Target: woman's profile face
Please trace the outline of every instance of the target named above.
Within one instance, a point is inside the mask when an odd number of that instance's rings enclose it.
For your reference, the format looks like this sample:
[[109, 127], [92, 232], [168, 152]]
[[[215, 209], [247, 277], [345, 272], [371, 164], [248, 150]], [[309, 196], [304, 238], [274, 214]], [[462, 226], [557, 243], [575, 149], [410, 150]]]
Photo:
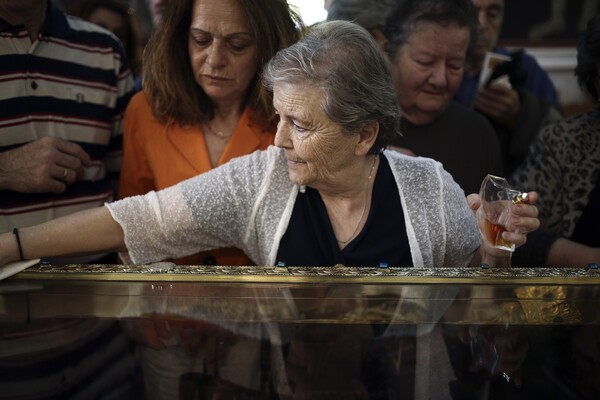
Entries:
[[392, 63], [392, 73], [394, 83], [402, 111], [402, 115], [415, 125], [425, 125], [431, 122], [445, 110], [459, 87], [462, 80], [466, 56], [470, 35], [468, 28], [455, 26], [442, 26], [435, 23], [423, 22], [417, 25], [405, 44], [400, 47]]
[[275, 139], [275, 145], [284, 149], [285, 155], [288, 160], [288, 170], [291, 181], [300, 185], [308, 185], [318, 190], [323, 190], [331, 189], [334, 184], [343, 178], [344, 169], [356, 160], [355, 149], [360, 138], [358, 133], [353, 135], [344, 134], [341, 127], [330, 119], [321, 109], [323, 94], [319, 88], [302, 85], [275, 83], [273, 93], [273, 101], [274, 107], [280, 118]]
[[236, 0], [195, 0], [188, 42], [190, 60], [195, 79], [198, 84], [217, 106], [230, 103], [235, 103], [243, 100], [250, 83], [255, 76], [258, 69], [256, 40], [251, 31], [250, 26]]

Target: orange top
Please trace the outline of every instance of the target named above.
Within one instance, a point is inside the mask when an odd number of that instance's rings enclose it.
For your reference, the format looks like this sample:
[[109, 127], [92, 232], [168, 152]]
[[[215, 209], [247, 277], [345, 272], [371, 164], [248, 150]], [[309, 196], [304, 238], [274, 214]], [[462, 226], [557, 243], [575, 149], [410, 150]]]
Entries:
[[[134, 195], [144, 194], [152, 190], [159, 190], [173, 185], [179, 182], [212, 169], [209, 153], [204, 138], [204, 134], [199, 127], [184, 127], [175, 124], [163, 125], [154, 118], [149, 105], [144, 94], [140, 92], [131, 99], [125, 114], [123, 140], [124, 152], [121, 172], [119, 194], [121, 198]], [[248, 154], [259, 149], [265, 149], [274, 142], [275, 130], [265, 130], [250, 120], [251, 110], [246, 108], [241, 117], [236, 128], [217, 164], [222, 165], [233, 158]], [[219, 249], [173, 260], [179, 264], [253, 265], [253, 264], [240, 249]]]

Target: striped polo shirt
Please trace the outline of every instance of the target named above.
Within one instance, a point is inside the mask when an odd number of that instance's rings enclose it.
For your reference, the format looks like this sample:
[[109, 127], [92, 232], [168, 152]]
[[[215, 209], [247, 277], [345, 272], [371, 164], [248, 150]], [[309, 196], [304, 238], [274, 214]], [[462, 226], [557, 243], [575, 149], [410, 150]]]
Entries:
[[0, 18], [0, 152], [13, 149], [46, 136], [58, 137], [78, 144], [89, 154], [94, 163], [86, 169], [82, 180], [72, 185], [63, 194], [45, 193], [19, 193], [9, 190], [0, 190], [0, 232], [47, 221], [80, 210], [102, 205], [113, 198], [113, 180], [118, 177], [122, 152], [122, 117], [133, 90], [133, 80], [122, 46], [114, 36], [98, 26], [65, 14], [49, 2], [45, 24], [35, 42], [31, 42], [27, 32], [23, 26], [12, 26]]

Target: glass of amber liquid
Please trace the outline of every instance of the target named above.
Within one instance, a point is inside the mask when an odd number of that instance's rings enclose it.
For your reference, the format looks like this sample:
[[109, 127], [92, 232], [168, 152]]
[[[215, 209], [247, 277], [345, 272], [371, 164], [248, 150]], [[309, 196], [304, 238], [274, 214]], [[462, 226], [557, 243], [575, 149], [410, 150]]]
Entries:
[[482, 183], [479, 194], [481, 201], [481, 205], [477, 212], [477, 218], [478, 226], [485, 241], [497, 248], [513, 252], [515, 248], [514, 244], [507, 241], [502, 237], [502, 233], [510, 226], [511, 208], [514, 204], [525, 203], [527, 194], [511, 187], [509, 185], [505, 178], [492, 175], [487, 175]]

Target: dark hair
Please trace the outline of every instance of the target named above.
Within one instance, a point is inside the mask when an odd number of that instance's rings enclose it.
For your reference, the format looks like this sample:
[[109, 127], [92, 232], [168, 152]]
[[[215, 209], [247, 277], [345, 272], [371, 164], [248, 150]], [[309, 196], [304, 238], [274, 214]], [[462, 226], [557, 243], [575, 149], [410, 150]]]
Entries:
[[78, 0], [69, 8], [68, 12], [83, 19], [88, 20], [95, 10], [99, 8], [106, 8], [122, 16], [125, 22], [126, 33], [124, 31], [125, 37], [119, 37], [122, 43], [128, 58], [130, 68], [134, 76], [140, 75], [141, 69], [141, 52], [140, 48], [141, 44], [140, 36], [137, 19], [133, 8], [129, 7], [125, 1], [121, 0]]
[[391, 57], [394, 57], [400, 47], [402, 47], [414, 32], [417, 26], [421, 23], [434, 23], [445, 27], [450, 26], [455, 26], [467, 28], [470, 33], [470, 40], [468, 48], [471, 49], [477, 41], [478, 29], [478, 22], [476, 12], [471, 0], [403, 0], [399, 2], [399, 6], [394, 14], [388, 19], [387, 30], [389, 37], [389, 52]]
[[[162, 123], [174, 122], [183, 125], [195, 125], [213, 117], [215, 106], [196, 81], [189, 59], [188, 44], [193, 8], [196, 1], [214, 1], [212, 0], [177, 0], [169, 4], [161, 22], [152, 35], [144, 51], [143, 66], [143, 90], [151, 106], [155, 118]], [[254, 39], [257, 45], [257, 59], [258, 69], [255, 78], [250, 84], [245, 104], [253, 108], [255, 122], [272, 126], [276, 118], [272, 104], [272, 94], [262, 87], [259, 80], [260, 71], [264, 65], [279, 49], [287, 47], [299, 39], [304, 26], [298, 14], [290, 8], [286, 0], [237, 0], [250, 25]]]
[[328, 118], [342, 127], [344, 132], [356, 132], [369, 123], [379, 122], [379, 134], [369, 153], [374, 155], [391, 144], [394, 138], [399, 132], [400, 111], [397, 101], [395, 89], [391, 79], [391, 67], [387, 58], [380, 50], [376, 42], [366, 30], [355, 23], [340, 20], [315, 24], [300, 41], [286, 49], [282, 50], [268, 63], [263, 71], [263, 79], [265, 86], [272, 90], [277, 83], [304, 85], [319, 88], [323, 94], [321, 108]]
[[577, 46], [577, 65], [575, 69], [575, 74], [581, 88], [589, 93], [593, 97], [595, 101], [599, 101], [599, 94], [596, 86], [596, 82], [598, 78], [598, 67], [600, 67], [600, 13], [588, 21], [586, 30], [579, 40]]

